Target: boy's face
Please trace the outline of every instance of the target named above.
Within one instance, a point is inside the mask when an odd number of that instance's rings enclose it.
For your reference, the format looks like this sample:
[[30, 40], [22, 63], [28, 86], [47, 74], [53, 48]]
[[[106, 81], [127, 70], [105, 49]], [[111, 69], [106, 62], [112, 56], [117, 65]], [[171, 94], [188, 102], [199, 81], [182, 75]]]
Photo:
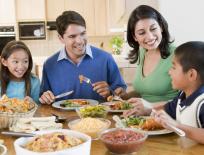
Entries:
[[187, 73], [184, 73], [182, 67], [178, 61], [174, 55], [174, 57], [172, 62], [172, 66], [170, 70], [169, 69], [169, 74], [172, 80], [172, 85], [173, 89], [175, 89], [185, 91], [190, 81], [189, 81]]
[[82, 57], [85, 53], [85, 52], [87, 41], [86, 29], [83, 26], [74, 24], [70, 24], [67, 28], [64, 34], [63, 33], [63, 37], [59, 36], [60, 39], [62, 43], [64, 43], [69, 56], [71, 57], [69, 58], [78, 58]]

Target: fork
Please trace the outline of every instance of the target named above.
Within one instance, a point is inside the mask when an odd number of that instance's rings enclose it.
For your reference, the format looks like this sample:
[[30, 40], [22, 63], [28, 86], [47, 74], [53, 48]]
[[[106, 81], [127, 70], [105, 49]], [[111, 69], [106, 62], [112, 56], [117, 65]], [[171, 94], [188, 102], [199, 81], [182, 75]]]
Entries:
[[79, 75], [79, 78], [80, 80], [92, 85], [92, 83], [90, 79], [89, 78], [82, 75]]
[[109, 88], [111, 92], [111, 93], [113, 96], [113, 100], [124, 102], [124, 101], [120, 96], [116, 95], [114, 91], [110, 88]]

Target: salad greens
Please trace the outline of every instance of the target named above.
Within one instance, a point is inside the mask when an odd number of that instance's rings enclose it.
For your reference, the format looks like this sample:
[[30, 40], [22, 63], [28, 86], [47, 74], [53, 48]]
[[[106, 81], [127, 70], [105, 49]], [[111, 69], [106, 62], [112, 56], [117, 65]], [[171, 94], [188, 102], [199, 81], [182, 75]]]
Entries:
[[97, 117], [102, 118], [106, 117], [107, 111], [106, 112], [106, 107], [101, 105], [96, 105], [98, 106], [87, 106], [83, 108], [81, 108], [80, 107], [79, 112], [82, 117]]

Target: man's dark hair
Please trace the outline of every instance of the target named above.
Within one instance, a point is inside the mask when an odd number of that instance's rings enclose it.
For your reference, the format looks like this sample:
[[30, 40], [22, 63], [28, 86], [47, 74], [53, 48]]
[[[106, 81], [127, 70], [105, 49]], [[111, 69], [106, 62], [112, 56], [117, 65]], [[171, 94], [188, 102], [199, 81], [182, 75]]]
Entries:
[[56, 22], [57, 32], [58, 32], [60, 36], [64, 36], [63, 35], [65, 32], [67, 28], [70, 24], [74, 24], [82, 26], [86, 28], [86, 23], [84, 18], [78, 13], [74, 11], [64, 11], [61, 15], [57, 17]]

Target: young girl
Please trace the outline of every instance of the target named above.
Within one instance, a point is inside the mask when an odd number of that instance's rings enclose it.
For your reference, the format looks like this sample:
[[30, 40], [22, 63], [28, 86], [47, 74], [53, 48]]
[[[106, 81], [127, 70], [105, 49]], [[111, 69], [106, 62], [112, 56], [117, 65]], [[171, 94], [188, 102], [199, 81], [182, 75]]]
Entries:
[[12, 41], [8, 43], [7, 44], [4, 48], [1, 55], [0, 76], [0, 84], [1, 88], [0, 91], [1, 97], [4, 93], [5, 94], [10, 98], [21, 98], [19, 99], [27, 98], [25, 99], [32, 98], [37, 103], [39, 99], [40, 83], [39, 79], [32, 74], [31, 72], [33, 65], [33, 63], [31, 53], [27, 46], [22, 42], [20, 41]]

